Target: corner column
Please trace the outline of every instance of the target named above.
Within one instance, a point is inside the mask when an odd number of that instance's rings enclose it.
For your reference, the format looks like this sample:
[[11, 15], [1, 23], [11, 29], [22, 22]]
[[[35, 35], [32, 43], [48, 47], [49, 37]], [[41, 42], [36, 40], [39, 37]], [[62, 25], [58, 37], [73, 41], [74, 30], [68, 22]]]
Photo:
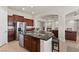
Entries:
[[58, 28], [58, 32], [59, 40], [65, 42], [65, 15], [59, 15], [58, 22], [59, 23]]

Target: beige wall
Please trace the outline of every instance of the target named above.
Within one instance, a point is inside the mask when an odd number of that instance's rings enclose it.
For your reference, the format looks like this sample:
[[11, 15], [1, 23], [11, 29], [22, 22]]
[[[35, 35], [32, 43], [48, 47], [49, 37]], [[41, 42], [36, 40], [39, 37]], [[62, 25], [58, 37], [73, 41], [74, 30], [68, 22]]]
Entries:
[[7, 7], [0, 7], [0, 46], [5, 45], [3, 44], [7, 43], [7, 39], [8, 41], [7, 36], [7, 32], [8, 34], [7, 27], [8, 27], [7, 24]]

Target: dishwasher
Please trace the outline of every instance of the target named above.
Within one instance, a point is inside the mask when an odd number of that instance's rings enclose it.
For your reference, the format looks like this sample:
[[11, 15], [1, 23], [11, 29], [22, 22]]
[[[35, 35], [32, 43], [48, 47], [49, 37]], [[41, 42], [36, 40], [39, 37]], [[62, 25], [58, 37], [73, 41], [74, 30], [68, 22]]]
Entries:
[[19, 45], [22, 47], [24, 47], [24, 35], [23, 34], [19, 34]]

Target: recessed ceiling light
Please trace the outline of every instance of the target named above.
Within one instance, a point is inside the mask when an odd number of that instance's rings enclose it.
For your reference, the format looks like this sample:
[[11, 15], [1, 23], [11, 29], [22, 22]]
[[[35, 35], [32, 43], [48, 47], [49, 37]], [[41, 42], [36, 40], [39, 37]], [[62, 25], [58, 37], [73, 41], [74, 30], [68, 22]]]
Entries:
[[24, 8], [21, 9], [24, 10]]
[[33, 10], [32, 13], [33, 14], [34, 14]]

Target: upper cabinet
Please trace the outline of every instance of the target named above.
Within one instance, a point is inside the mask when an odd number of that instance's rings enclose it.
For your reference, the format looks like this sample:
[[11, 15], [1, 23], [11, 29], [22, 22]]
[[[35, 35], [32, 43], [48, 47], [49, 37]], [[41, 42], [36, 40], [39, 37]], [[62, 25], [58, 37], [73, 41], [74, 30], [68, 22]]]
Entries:
[[14, 25], [14, 21], [13, 16], [8, 15], [8, 26], [13, 26]]
[[33, 26], [34, 25], [34, 21], [31, 19], [26, 19], [25, 17], [24, 22], [26, 22], [27, 26]]
[[13, 15], [15, 21], [23, 22], [24, 21], [24, 17], [22, 16], [17, 15]]
[[[9, 25], [11, 25], [15, 22], [26, 22], [27, 26], [33, 26], [34, 24], [34, 23], [33, 19], [29, 19], [25, 18], [22, 16], [16, 15], [12, 15], [14, 16], [8, 16], [9, 20]], [[12, 24], [12, 22], [13, 22], [13, 23]]]
[[34, 24], [33, 20], [29, 19], [29, 26], [33, 26]]

